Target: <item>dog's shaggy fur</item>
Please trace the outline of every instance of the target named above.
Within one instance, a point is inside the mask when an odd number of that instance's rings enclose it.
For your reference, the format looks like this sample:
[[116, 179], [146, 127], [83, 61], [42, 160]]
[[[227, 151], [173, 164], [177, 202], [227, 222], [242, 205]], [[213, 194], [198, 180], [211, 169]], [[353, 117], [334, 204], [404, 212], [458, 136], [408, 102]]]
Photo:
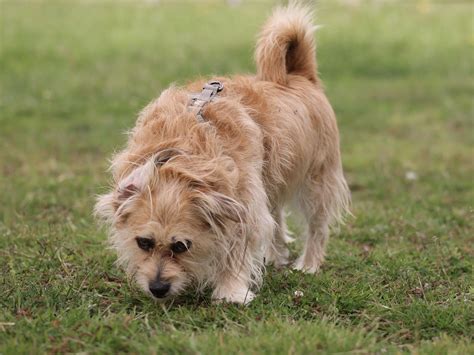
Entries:
[[[206, 286], [212, 286], [214, 299], [240, 303], [248, 303], [260, 285], [265, 262], [284, 266], [288, 261], [287, 236], [283, 207], [292, 201], [302, 212], [308, 224], [304, 250], [294, 264], [295, 269], [311, 273], [318, 271], [324, 258], [330, 225], [341, 220], [349, 205], [349, 193], [341, 165], [338, 130], [334, 113], [324, 93], [318, 76], [310, 12], [301, 6], [291, 5], [276, 10], [263, 28], [256, 49], [257, 76], [215, 77], [226, 87], [202, 112], [207, 122], [200, 122], [188, 107], [190, 94], [200, 92], [205, 80], [193, 83], [184, 88], [170, 87], [142, 111], [129, 137], [127, 147], [114, 157], [112, 165], [114, 186], [111, 192], [99, 197], [95, 211], [110, 225], [110, 240], [118, 253], [119, 261], [146, 292], [161, 298], [178, 295], [188, 284], [200, 289]], [[145, 247], [137, 242], [137, 238], [149, 238]], [[151, 287], [157, 283], [161, 288], [158, 296]]]

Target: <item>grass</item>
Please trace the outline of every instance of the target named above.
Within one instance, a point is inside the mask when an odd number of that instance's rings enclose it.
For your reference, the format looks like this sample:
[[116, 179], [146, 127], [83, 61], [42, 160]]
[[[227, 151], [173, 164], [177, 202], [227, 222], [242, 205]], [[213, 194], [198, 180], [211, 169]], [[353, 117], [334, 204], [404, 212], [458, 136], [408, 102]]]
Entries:
[[[246, 2], [234, 9], [217, 2], [163, 2], [157, 5], [144, 2], [5, 1], [0, 3], [0, 202], [0, 354], [76, 352], [107, 353], [274, 353], [285, 354], [322, 352], [463, 354], [474, 353], [473, 214], [473, 152], [474, 35], [472, 27], [473, 6], [467, 3], [417, 1], [380, 5], [342, 6], [328, 0], [319, 2], [318, 21], [326, 26], [317, 33], [319, 68], [339, 120], [345, 170], [353, 192], [353, 218], [330, 241], [329, 256], [321, 274], [312, 277], [287, 270], [268, 269], [260, 296], [248, 307], [210, 304], [208, 297], [189, 294], [170, 307], [159, 307], [139, 292], [114, 265], [114, 254], [106, 248], [105, 235], [90, 217], [95, 195], [106, 187], [107, 157], [125, 142], [122, 132], [133, 126], [137, 111], [173, 81], [180, 83], [202, 74], [253, 72], [252, 49], [255, 34], [271, 8], [271, 2]], [[297, 290], [304, 292], [302, 297], [293, 296]]]

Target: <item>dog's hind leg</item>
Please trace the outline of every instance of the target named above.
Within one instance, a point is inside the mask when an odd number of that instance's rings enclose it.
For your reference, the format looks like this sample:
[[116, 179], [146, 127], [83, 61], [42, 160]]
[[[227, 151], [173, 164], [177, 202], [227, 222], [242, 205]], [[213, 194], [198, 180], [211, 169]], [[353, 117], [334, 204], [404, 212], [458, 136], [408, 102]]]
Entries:
[[329, 230], [332, 223], [340, 221], [344, 213], [347, 211], [350, 199], [349, 195], [349, 191], [339, 163], [334, 167], [319, 169], [308, 176], [299, 194], [299, 203], [308, 224], [308, 230], [303, 251], [293, 265], [294, 269], [301, 270], [308, 273], [313, 273], [318, 272], [324, 260], [326, 246], [329, 236]]

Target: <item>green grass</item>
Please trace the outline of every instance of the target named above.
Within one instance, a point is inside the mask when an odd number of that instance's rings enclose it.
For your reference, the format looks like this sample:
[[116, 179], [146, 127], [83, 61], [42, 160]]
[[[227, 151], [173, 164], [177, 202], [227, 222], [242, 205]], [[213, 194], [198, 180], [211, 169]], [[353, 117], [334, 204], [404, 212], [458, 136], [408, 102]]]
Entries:
[[[474, 62], [473, 4], [402, 2], [391, 5], [336, 6], [334, 1], [320, 1], [318, 21], [326, 26], [317, 33], [319, 69], [340, 122], [344, 167], [353, 191], [353, 217], [330, 242], [329, 256], [321, 274], [312, 276], [285, 270], [268, 269], [260, 296], [248, 307], [211, 304], [207, 295], [182, 297], [171, 307], [161, 307], [140, 293], [114, 265], [114, 254], [106, 248], [105, 233], [97, 228], [90, 214], [96, 194], [105, 191], [107, 158], [125, 142], [124, 131], [132, 127], [137, 111], [172, 82], [181, 83], [200, 75], [253, 72], [252, 50], [255, 34], [271, 8], [271, 2], [247, 2], [233, 9], [216, 2], [163, 2], [158, 5], [140, 2], [1, 1], [0, 7], [0, 354], [54, 352], [217, 353], [270, 353], [401, 352], [465, 354], [474, 352], [473, 214], [474, 138], [473, 122]], [[406, 180], [406, 172], [416, 172], [417, 180]], [[295, 290], [303, 291], [304, 297], [294, 298]]]

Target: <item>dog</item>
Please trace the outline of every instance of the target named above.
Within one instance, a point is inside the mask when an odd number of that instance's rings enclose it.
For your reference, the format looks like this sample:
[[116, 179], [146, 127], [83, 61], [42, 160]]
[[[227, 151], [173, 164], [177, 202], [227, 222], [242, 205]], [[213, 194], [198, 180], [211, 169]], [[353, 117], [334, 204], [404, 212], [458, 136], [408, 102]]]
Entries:
[[109, 228], [111, 245], [117, 251], [119, 263], [144, 291], [155, 299], [164, 300], [177, 296], [190, 286], [196, 292], [211, 287], [213, 300], [244, 304], [250, 303], [261, 284], [265, 265], [272, 264], [278, 267], [288, 264], [289, 251], [286, 245], [290, 240], [285, 222], [284, 207], [292, 204], [301, 211], [307, 224], [303, 251], [292, 267], [307, 273], [316, 273], [323, 263], [330, 227], [342, 222], [350, 203], [350, 194], [341, 163], [338, 128], [334, 112], [324, 93], [317, 71], [311, 10], [297, 4], [292, 4], [276, 9], [265, 24], [258, 38], [255, 54], [257, 75], [213, 78], [209, 81], [199, 80], [184, 87], [170, 87], [141, 111], [134, 128], [130, 131], [126, 148], [114, 156], [111, 166], [113, 185], [111, 191], [99, 197], [94, 211]]

